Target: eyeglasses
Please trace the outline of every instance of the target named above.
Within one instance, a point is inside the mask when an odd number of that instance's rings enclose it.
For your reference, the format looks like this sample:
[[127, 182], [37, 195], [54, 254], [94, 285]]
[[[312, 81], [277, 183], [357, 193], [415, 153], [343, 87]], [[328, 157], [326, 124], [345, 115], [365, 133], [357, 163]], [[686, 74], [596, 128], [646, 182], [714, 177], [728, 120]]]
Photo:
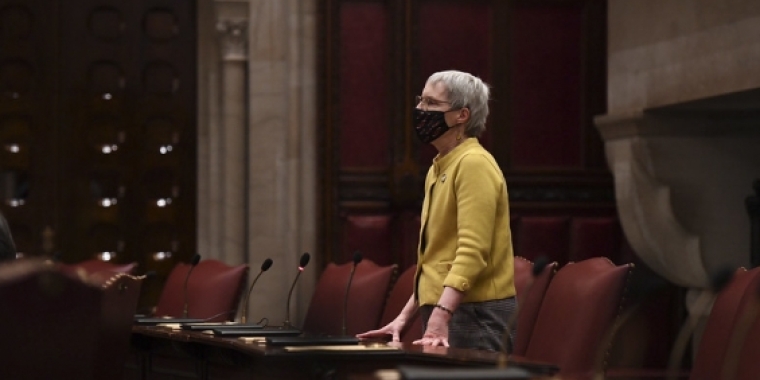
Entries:
[[439, 105], [440, 104], [451, 104], [450, 102], [446, 101], [438, 100], [433, 98], [420, 96], [421, 95], [417, 95], [416, 97], [415, 95], [415, 103], [417, 106], [421, 106], [422, 109], [427, 109], [430, 107], [435, 107]]

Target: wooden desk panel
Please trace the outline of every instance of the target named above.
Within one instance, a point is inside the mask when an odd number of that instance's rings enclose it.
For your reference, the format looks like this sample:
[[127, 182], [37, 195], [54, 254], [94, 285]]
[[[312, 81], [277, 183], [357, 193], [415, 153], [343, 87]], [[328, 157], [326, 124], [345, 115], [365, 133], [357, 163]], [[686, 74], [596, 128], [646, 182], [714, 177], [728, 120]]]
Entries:
[[[131, 356], [127, 368], [127, 379], [279, 379], [344, 379], [357, 376], [369, 376], [379, 369], [394, 369], [400, 364], [452, 367], [493, 367], [498, 359], [498, 354], [486, 351], [407, 345], [402, 345], [396, 350], [342, 351], [315, 351], [289, 352], [281, 347], [268, 347], [262, 344], [244, 342], [238, 338], [218, 337], [200, 332], [176, 330], [160, 327], [134, 326], [133, 331]], [[535, 373], [544, 375], [556, 373], [556, 366], [521, 361], [510, 363]]]

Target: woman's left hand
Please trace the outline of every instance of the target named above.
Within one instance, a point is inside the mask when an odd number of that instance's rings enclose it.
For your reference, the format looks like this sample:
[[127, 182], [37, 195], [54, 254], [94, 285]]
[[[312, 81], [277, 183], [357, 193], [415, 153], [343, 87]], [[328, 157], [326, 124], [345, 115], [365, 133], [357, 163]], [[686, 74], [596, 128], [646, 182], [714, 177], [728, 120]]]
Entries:
[[413, 342], [414, 345], [440, 346], [449, 347], [448, 336], [448, 315], [437, 309], [433, 311], [433, 312], [428, 322], [426, 330], [422, 338]]

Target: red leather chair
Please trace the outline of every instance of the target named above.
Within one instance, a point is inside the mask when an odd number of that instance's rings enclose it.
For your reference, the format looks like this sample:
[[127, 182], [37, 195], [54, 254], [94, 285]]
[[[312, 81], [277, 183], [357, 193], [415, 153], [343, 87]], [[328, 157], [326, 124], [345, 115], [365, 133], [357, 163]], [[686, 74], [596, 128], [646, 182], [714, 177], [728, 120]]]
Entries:
[[[751, 284], [760, 278], [760, 269], [748, 273], [744, 268], [740, 268], [729, 283], [718, 293], [713, 304], [694, 358], [694, 362], [689, 379], [693, 380], [706, 379], [722, 379], [721, 374], [726, 356], [726, 352], [730, 344], [733, 332], [742, 312], [743, 299]], [[756, 292], [756, 288], [751, 290]]]
[[185, 301], [187, 295], [188, 312], [187, 317], [206, 319], [210, 321], [218, 321], [233, 320], [239, 305], [239, 301], [245, 287], [249, 268], [246, 264], [231, 266], [217, 260], [209, 259], [200, 261], [187, 280], [187, 294], [185, 294], [184, 285], [187, 274], [191, 267], [189, 264], [181, 263], [177, 264], [168, 276], [161, 293], [154, 315], [159, 316], [182, 317]]
[[564, 379], [590, 378], [596, 370], [600, 370], [598, 358], [607, 350], [602, 341], [617, 315], [627, 278], [633, 265], [616, 266], [606, 258], [593, 258], [574, 263], [570, 263], [561, 268], [550, 282], [537, 317], [524, 358], [554, 364], [560, 369], [559, 376]]
[[[346, 315], [346, 335], [354, 335], [358, 333], [378, 328], [393, 277], [396, 272], [396, 265], [384, 266], [379, 266], [367, 258], [357, 265], [349, 292]], [[342, 331], [345, 296], [346, 288], [354, 262], [350, 262], [339, 265], [330, 262], [321, 274], [311, 299], [303, 325], [303, 330], [307, 333], [333, 335], [341, 335]]]
[[139, 296], [141, 279], [124, 274], [117, 274], [96, 283], [62, 271], [57, 267], [33, 260], [17, 260], [0, 267], [0, 297], [4, 304], [13, 306], [0, 308], [0, 325], [8, 326], [0, 342], [3, 364], [0, 368], [0, 379], [112, 379], [121, 378], [130, 345], [132, 322]]
[[[396, 318], [406, 304], [413, 293], [414, 289], [414, 282], [417, 265], [412, 265], [399, 276], [394, 285], [386, 302], [379, 325], [381, 327], [386, 325]], [[400, 337], [401, 341], [405, 343], [410, 343], [421, 338], [423, 333], [422, 328], [422, 321], [419, 313], [415, 312], [412, 317], [408, 320]]]
[[[758, 313], [758, 287], [760, 283], [760, 268], [756, 268], [749, 271], [739, 268], [731, 280], [716, 296], [694, 358], [694, 363], [689, 375], [689, 380], [726, 379], [746, 378], [757, 379], [758, 372], [751, 373], [751, 368], [760, 369], [760, 364], [757, 364], [757, 351], [753, 351], [748, 358], [744, 350], [753, 346], [758, 347], [757, 343], [752, 341], [751, 337], [753, 333], [760, 335], [760, 331], [752, 332]], [[737, 370], [743, 374], [737, 377]]]
[[[758, 294], [757, 280], [753, 285], [749, 287], [746, 297], [747, 304], [740, 320], [741, 325], [736, 330], [738, 334], [734, 334], [737, 345], [742, 346], [737, 357], [737, 363], [727, 362], [724, 366], [724, 378], [730, 378], [735, 372], [737, 380], [752, 380], [757, 379], [760, 372], [760, 360], [758, 360], [758, 354], [760, 351], [760, 294]], [[734, 353], [730, 351], [727, 354], [727, 360]], [[750, 325], [746, 330], [743, 328], [745, 324]], [[757, 268], [752, 270], [757, 272]], [[738, 342], [743, 339], [743, 343]]]
[[534, 263], [520, 256], [516, 256], [514, 261], [515, 263], [515, 284], [517, 292], [518, 307], [517, 316], [517, 332], [513, 349], [513, 354], [520, 355], [524, 355], [527, 349], [541, 305], [550, 282], [556, 272], [557, 262], [549, 263], [534, 279], [533, 270]]
[[522, 300], [522, 297], [533, 281], [533, 262], [521, 256], [514, 256], [514, 282], [517, 294], [518, 307]]
[[107, 272], [132, 274], [137, 267], [139, 263], [133, 262], [125, 264], [118, 264], [95, 259], [91, 259], [79, 263], [71, 264], [60, 263], [58, 264], [64, 272], [76, 273], [82, 269], [87, 275], [99, 272]]
[[749, 271], [739, 267], [731, 280], [716, 296], [696, 351], [691, 370], [681, 370], [671, 373], [666, 369], [658, 369], [614, 368], [607, 372], [607, 378], [649, 378], [654, 379], [687, 378], [691, 380], [726, 379], [756, 379], [760, 366], [757, 355], [760, 344], [760, 327], [758, 321], [760, 306], [758, 294], [760, 283], [760, 267]]

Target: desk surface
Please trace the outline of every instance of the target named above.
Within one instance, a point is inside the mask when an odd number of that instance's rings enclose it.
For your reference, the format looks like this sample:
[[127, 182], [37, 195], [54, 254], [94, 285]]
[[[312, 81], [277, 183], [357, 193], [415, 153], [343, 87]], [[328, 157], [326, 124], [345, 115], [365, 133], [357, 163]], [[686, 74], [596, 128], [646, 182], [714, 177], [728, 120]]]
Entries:
[[[151, 378], [150, 373], [170, 373], [182, 379], [181, 373], [186, 373], [188, 378], [213, 378], [217, 377], [240, 378], [256, 377], [293, 378], [352, 378], [354, 374], [366, 374], [381, 369], [392, 369], [401, 364], [459, 367], [493, 367], [499, 358], [499, 354], [487, 351], [411, 345], [397, 345], [390, 347], [384, 344], [370, 344], [348, 350], [336, 350], [332, 348], [316, 349], [305, 347], [294, 348], [282, 347], [267, 347], [264, 343], [248, 342], [238, 338], [217, 336], [197, 331], [175, 330], [166, 327], [134, 326], [132, 342], [136, 372], [132, 378]], [[508, 365], [520, 367], [538, 375], [550, 375], [557, 372], [556, 366], [513, 359], [509, 359]], [[325, 372], [336, 376], [324, 376]]]

